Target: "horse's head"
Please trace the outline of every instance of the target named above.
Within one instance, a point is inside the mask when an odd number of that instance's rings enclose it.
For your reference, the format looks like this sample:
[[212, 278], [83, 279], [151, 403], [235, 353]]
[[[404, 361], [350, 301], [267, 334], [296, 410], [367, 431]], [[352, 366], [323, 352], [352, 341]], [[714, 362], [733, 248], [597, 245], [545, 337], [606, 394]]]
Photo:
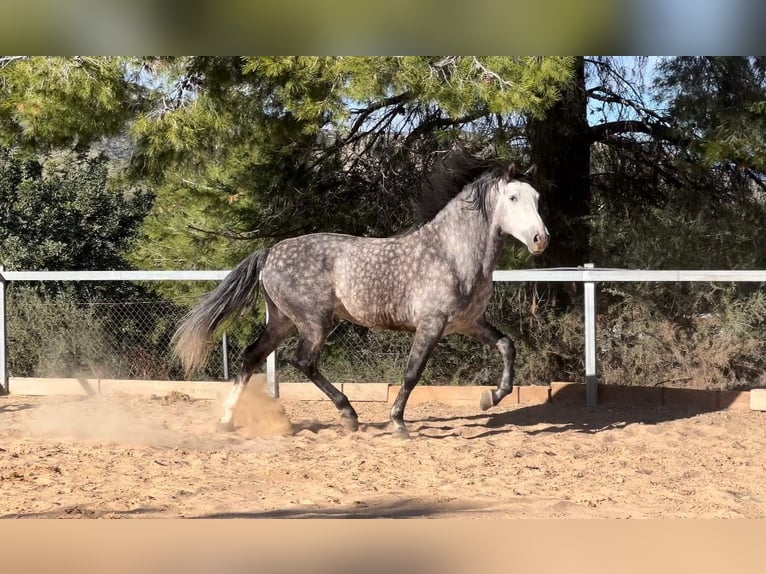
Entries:
[[[511, 235], [526, 245], [530, 252], [535, 255], [542, 253], [548, 245], [550, 237], [549, 233], [538, 212], [539, 193], [528, 183], [516, 178], [515, 166], [512, 164], [498, 181], [496, 203], [493, 220], [504, 233]], [[534, 165], [525, 172], [524, 176], [532, 177], [535, 171]]]

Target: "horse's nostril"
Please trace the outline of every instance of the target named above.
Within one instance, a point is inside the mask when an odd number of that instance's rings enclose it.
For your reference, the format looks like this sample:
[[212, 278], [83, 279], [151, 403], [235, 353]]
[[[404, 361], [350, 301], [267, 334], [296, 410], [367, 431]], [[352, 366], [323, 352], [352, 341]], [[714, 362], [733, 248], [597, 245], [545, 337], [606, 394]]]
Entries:
[[540, 236], [539, 234], [535, 234], [533, 238], [533, 243], [537, 244], [538, 243], [540, 242]]

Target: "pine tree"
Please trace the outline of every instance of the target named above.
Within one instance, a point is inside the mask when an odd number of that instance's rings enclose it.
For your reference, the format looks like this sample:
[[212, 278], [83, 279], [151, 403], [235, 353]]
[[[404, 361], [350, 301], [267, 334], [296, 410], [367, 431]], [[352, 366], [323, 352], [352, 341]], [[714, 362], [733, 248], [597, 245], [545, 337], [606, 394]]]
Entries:
[[162, 243], [165, 251], [138, 249], [134, 259], [145, 266], [211, 267], [231, 264], [256, 245], [311, 231], [337, 231], [380, 236], [403, 230], [413, 222], [411, 204], [416, 197], [420, 179], [437, 153], [459, 143], [481, 151], [523, 159], [514, 139], [518, 134], [508, 130], [512, 117], [542, 117], [571, 77], [571, 58], [259, 57], [255, 58], [189, 58], [157, 63], [157, 74], [164, 74], [165, 97], [155, 99], [162, 107], [138, 118], [132, 129], [138, 145], [131, 164], [135, 174], [158, 181], [156, 207], [144, 227], [144, 246]]

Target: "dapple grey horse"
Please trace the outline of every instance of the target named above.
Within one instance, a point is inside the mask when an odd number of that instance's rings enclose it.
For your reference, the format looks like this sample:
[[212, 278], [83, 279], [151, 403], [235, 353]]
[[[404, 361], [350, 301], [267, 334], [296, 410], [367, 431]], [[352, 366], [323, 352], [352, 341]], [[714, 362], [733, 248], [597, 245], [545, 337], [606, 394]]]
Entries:
[[242, 366], [226, 401], [220, 427], [232, 429], [233, 410], [250, 377], [286, 338], [297, 331], [298, 341], [293, 365], [322, 390], [340, 411], [341, 422], [350, 429], [358, 428], [358, 415], [346, 396], [326, 379], [317, 366], [320, 351], [337, 317], [368, 327], [415, 332], [401, 387], [390, 413], [396, 435], [407, 436], [404, 414], [405, 405], [438, 341], [447, 334], [460, 333], [497, 348], [505, 364], [497, 388], [483, 393], [479, 402], [483, 411], [495, 405], [513, 390], [515, 350], [513, 342], [488, 322], [484, 314], [493, 290], [492, 275], [507, 236], [513, 236], [524, 244], [532, 254], [541, 254], [549, 243], [549, 233], [538, 212], [539, 194], [526, 179], [533, 175], [534, 167], [518, 177], [513, 164], [483, 169], [482, 173], [459, 188], [428, 222], [403, 234], [384, 238], [367, 238], [331, 233], [315, 233], [284, 240], [269, 248], [255, 251], [235, 267], [214, 290], [190, 311], [174, 335], [174, 350], [189, 374], [204, 362], [210, 341], [224, 321], [254, 303], [261, 290], [270, 315], [264, 333], [245, 349]]

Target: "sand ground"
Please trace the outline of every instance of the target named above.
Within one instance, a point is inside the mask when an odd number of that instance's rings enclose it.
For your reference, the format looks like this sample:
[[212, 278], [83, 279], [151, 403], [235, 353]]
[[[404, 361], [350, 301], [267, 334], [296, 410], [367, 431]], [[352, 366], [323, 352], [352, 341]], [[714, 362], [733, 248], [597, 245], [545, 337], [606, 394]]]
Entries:
[[698, 412], [660, 408], [625, 409], [554, 405], [498, 407], [483, 414], [477, 406], [451, 406], [439, 403], [412, 404], [406, 411], [412, 436], [408, 441], [394, 437], [388, 424], [388, 404], [357, 402], [361, 429], [351, 433], [337, 424], [337, 411], [326, 401], [274, 401], [252, 386], [236, 416], [238, 431], [226, 434], [215, 429], [221, 405], [176, 394], [153, 398], [115, 394], [85, 398], [0, 396], [0, 517], [128, 518], [133, 517], [502, 517], [521, 518], [766, 517], [766, 412]]

